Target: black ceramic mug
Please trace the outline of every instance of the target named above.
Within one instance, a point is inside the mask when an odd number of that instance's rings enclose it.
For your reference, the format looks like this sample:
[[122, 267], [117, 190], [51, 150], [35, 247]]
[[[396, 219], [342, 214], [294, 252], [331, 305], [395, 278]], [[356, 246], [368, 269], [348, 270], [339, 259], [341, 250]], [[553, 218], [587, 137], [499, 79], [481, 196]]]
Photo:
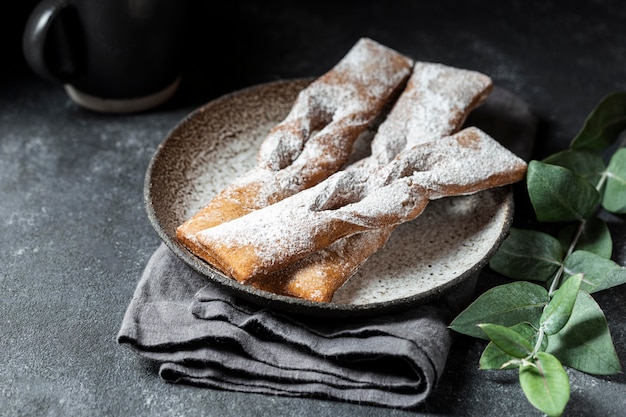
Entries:
[[43, 0], [32, 12], [26, 25], [23, 40], [24, 55], [31, 68], [42, 77], [63, 84], [70, 97], [79, 104], [96, 111], [122, 113], [141, 111], [154, 107], [168, 100], [176, 91], [180, 78], [186, 7], [186, 0]]

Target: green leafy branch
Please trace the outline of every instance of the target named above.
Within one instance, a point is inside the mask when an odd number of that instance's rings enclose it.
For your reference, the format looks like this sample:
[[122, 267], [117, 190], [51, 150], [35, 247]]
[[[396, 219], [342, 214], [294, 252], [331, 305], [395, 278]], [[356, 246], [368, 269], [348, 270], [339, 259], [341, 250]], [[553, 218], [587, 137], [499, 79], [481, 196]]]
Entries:
[[554, 224], [559, 230], [551, 234], [542, 231], [513, 228], [489, 264], [493, 270], [514, 281], [492, 288], [481, 295], [453, 320], [450, 327], [457, 332], [489, 341], [480, 359], [480, 368], [487, 370], [518, 370], [520, 385], [529, 402], [540, 411], [550, 416], [561, 416], [569, 400], [570, 386], [565, 366], [593, 375], [609, 375], [619, 373], [621, 369], [604, 313], [590, 294], [626, 283], [626, 268], [611, 260], [613, 243], [609, 228], [599, 215], [603, 211], [616, 214], [626, 214], [626, 149], [616, 142], [626, 127], [626, 93], [618, 92], [606, 96], [591, 113], [567, 150], [554, 154], [541, 161], [532, 160], [529, 164], [526, 179], [526, 188], [538, 222]]

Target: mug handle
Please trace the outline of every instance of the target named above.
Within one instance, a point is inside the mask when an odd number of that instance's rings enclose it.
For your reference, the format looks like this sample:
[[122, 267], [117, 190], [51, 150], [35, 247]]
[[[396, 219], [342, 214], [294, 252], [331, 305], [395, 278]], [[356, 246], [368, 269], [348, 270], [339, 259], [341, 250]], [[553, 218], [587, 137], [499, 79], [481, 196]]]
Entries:
[[77, 78], [80, 71], [80, 57], [84, 55], [80, 42], [82, 38], [77, 11], [69, 0], [44, 0], [35, 7], [28, 19], [24, 31], [22, 42], [23, 53], [29, 65], [38, 75], [49, 80], [63, 83], [67, 83]]

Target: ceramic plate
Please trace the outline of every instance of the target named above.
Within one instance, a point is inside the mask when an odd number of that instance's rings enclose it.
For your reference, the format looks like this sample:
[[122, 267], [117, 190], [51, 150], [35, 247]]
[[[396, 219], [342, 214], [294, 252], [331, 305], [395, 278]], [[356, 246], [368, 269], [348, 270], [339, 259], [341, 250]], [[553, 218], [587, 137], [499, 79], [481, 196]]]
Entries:
[[[455, 300], [471, 295], [475, 277], [495, 251], [509, 230], [513, 212], [512, 193], [510, 187], [494, 189], [472, 195], [432, 201], [420, 217], [397, 228], [385, 247], [375, 254], [337, 293], [331, 303], [311, 302], [269, 293], [243, 285], [227, 277], [180, 245], [175, 236], [175, 228], [196, 212], [224, 187], [253, 166], [259, 145], [270, 128], [285, 117], [298, 93], [311, 80], [289, 80], [260, 85], [236, 92], [212, 101], [193, 112], [177, 125], [158, 148], [147, 170], [144, 193], [148, 216], [160, 237], [181, 260], [208, 279], [235, 292], [249, 301], [293, 313], [326, 316], [376, 313], [426, 303], [443, 296]], [[497, 89], [481, 109], [483, 124], [497, 126], [503, 131], [501, 105], [495, 105], [490, 113], [489, 102], [510, 101], [513, 97]], [[368, 148], [367, 137], [356, 145], [356, 155]]]

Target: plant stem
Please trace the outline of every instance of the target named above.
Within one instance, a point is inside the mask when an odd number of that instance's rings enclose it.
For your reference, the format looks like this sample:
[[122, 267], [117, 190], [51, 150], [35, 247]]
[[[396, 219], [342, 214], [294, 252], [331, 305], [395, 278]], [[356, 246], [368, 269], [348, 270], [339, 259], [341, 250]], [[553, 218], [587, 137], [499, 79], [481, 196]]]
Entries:
[[541, 350], [542, 343], [543, 345], [543, 340], [545, 336], [545, 332], [543, 327], [541, 326], [540, 325], [539, 330], [539, 331], [537, 335], [537, 340], [534, 347], [532, 352], [527, 359], [529, 359], [536, 356], [535, 355]]
[[[569, 246], [564, 259], [566, 259], [574, 250], [583, 232], [586, 225], [587, 219], [582, 219]], [[549, 292], [550, 298], [555, 290], [559, 288], [562, 275], [564, 271], [564, 264], [561, 264], [554, 277], [549, 289]], [[608, 175], [606, 171], [602, 173], [602, 174], [598, 182], [595, 187], [598, 192], [599, 192], [600, 194]]]
[[[584, 230], [586, 223], [586, 219], [582, 219], [580, 222], [564, 258], [565, 260], [573, 252]], [[557, 271], [549, 289], [549, 295], [552, 296], [553, 292], [560, 287], [560, 281], [565, 268], [564, 264], [562, 263]]]
[[601, 190], [607, 178], [610, 175], [607, 171], [603, 172], [595, 187], [598, 192], [601, 192]]
[[[581, 219], [579, 224], [566, 253], [564, 260], [573, 252], [584, 231], [587, 220], [585, 219]], [[564, 263], [561, 263], [553, 279], [549, 289], [549, 297], [552, 298], [553, 294], [560, 286], [561, 281], [565, 268]], [[543, 338], [545, 337], [545, 333], [543, 327], [540, 327], [537, 336], [537, 342], [536, 342], [532, 352], [529, 357], [534, 357], [539, 350], [543, 342]], [[607, 174], [605, 171], [596, 185], [596, 189], [600, 192], [607, 178]]]

